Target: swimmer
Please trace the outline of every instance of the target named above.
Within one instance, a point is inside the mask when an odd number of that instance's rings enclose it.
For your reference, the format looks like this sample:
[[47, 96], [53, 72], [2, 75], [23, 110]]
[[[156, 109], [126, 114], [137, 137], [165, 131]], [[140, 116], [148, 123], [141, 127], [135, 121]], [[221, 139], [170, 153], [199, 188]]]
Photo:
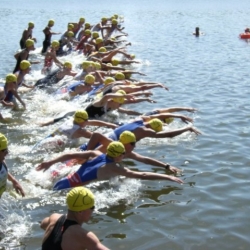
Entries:
[[73, 71], [72, 70], [72, 65], [70, 62], [66, 61], [63, 65], [63, 68], [60, 68], [50, 73], [50, 74], [43, 78], [38, 80], [35, 85], [36, 87], [43, 88], [47, 86], [52, 85], [57, 83], [61, 80], [66, 76], [73, 76], [73, 77], [78, 73]]
[[88, 115], [86, 111], [84, 110], [77, 110], [74, 115], [73, 120], [70, 119], [64, 123], [51, 134], [50, 136], [61, 135], [65, 135], [69, 139], [76, 139], [82, 137], [86, 138], [90, 138], [92, 134], [93, 133], [88, 130], [84, 128], [87, 126], [94, 126], [103, 127], [103, 126], [114, 129], [117, 128], [117, 125], [103, 121], [97, 120], [88, 120]]
[[[145, 116], [140, 117], [142, 118], [138, 118], [117, 128], [107, 136], [113, 140], [118, 140], [118, 139], [122, 132], [127, 131], [133, 132], [135, 136], [137, 141], [139, 141], [142, 139], [147, 137], [152, 138], [172, 138], [181, 134], [188, 131], [193, 132], [197, 135], [201, 134], [202, 133], [192, 126], [189, 125], [189, 126], [174, 130], [170, 131], [163, 131], [163, 122], [158, 118], [152, 118], [156, 116], [153, 116], [149, 117]], [[176, 116], [170, 113], [168, 114], [163, 114], [163, 116], [161, 117], [167, 118]], [[189, 121], [190, 118], [186, 117], [182, 117], [186, 120]]]
[[50, 216], [43, 219], [40, 226], [45, 232], [42, 245], [42, 250], [61, 249], [70, 249], [79, 250], [86, 249], [105, 250], [109, 249], [102, 244], [94, 233], [83, 228], [82, 224], [88, 222], [95, 208], [95, 199], [93, 194], [88, 188], [82, 187], [77, 187], [69, 191], [66, 198], [67, 209], [67, 213], [66, 215], [55, 213], [51, 214]]
[[41, 73], [46, 74], [50, 72], [53, 65], [53, 62], [60, 67], [60, 66], [63, 67], [63, 64], [58, 60], [56, 56], [56, 52], [59, 48], [60, 44], [59, 41], [56, 40], [52, 41], [50, 48], [47, 51], [45, 55], [44, 62], [44, 66]]
[[[9, 107], [14, 107], [16, 106], [16, 102], [15, 101], [12, 97], [15, 96], [18, 101], [22, 104], [25, 109], [26, 107], [26, 105], [18, 94], [17, 91], [17, 78], [15, 74], [8, 74], [6, 77], [4, 88], [0, 87], [0, 101], [4, 106]], [[10, 101], [7, 97], [8, 100], [5, 100], [8, 95], [9, 91], [10, 92], [12, 93], [11, 97]]]
[[[23, 60], [28, 60], [29, 56], [29, 54], [30, 52], [35, 50], [34, 44], [34, 40], [28, 39], [27, 39], [25, 43], [26, 48], [19, 52], [14, 55], [15, 59], [17, 60], [16, 65], [13, 71], [13, 73], [15, 73], [20, 70], [20, 62]], [[40, 63], [40, 61], [30, 61], [31, 64], [36, 64]]]
[[7, 180], [11, 181], [14, 189], [15, 189], [16, 192], [24, 197], [25, 195], [24, 191], [20, 184], [14, 177], [14, 176], [9, 173], [5, 160], [5, 158], [9, 152], [8, 149], [8, 143], [7, 139], [4, 135], [0, 133], [0, 199], [5, 190], [6, 190]]
[[[57, 56], [61, 56], [69, 54], [73, 49], [73, 45], [77, 45], [78, 43], [74, 38], [74, 33], [72, 31], [68, 31], [65, 36], [62, 37], [59, 41], [59, 48], [60, 49], [56, 50], [56, 54]], [[67, 48], [66, 52], [64, 48], [65, 47]]]
[[149, 172], [141, 172], [133, 171], [125, 167], [122, 167], [117, 164], [123, 161], [125, 153], [125, 148], [121, 142], [116, 141], [112, 142], [108, 145], [106, 154], [105, 154], [98, 150], [92, 150], [83, 152], [75, 153], [70, 153], [64, 154], [52, 160], [46, 161], [38, 165], [36, 168], [37, 171], [46, 171], [49, 167], [58, 162], [63, 162], [68, 160], [75, 159], [86, 160], [86, 162], [81, 165], [77, 172], [71, 174], [55, 183], [53, 190], [61, 190], [78, 186], [86, 185], [93, 181], [97, 181], [108, 180], [113, 177], [118, 176], [124, 176], [130, 178], [142, 179], [151, 180], [166, 180], [176, 182], [182, 185], [183, 181], [176, 177], [164, 174], [153, 173]]
[[27, 39], [35, 40], [33, 41], [36, 42], [36, 40], [37, 39], [32, 36], [32, 32], [34, 27], [34, 23], [33, 22], [29, 22], [28, 24], [28, 28], [23, 31], [22, 36], [20, 41], [20, 45], [21, 49], [25, 49], [25, 43]]
[[79, 31], [83, 26], [85, 22], [85, 18], [83, 17], [82, 16], [79, 20], [79, 22], [77, 23], [72, 22], [68, 24], [72, 24], [74, 26], [72, 32], [73, 30], [74, 36], [75, 37], [76, 37], [78, 32], [79, 32]]
[[[147, 157], [135, 152], [136, 143], [137, 141], [135, 136], [133, 132], [127, 131], [125, 131], [121, 133], [119, 137], [119, 141], [124, 145], [126, 153], [125, 152], [124, 158], [127, 158], [135, 160], [143, 163], [146, 164], [154, 166], [162, 167], [174, 173], [180, 172], [180, 169], [177, 168], [173, 166], [168, 163], [165, 163], [149, 157]], [[95, 150], [93, 149], [99, 150], [104, 153], [106, 152], [107, 148], [107, 147], [113, 140], [107, 137], [108, 135], [107, 136], [97, 132], [93, 132], [91, 137], [88, 143], [86, 143], [79, 147], [79, 149], [83, 151], [88, 150]]]
[[[20, 71], [17, 71], [15, 74], [16, 78], [17, 76], [16, 89], [13, 91], [8, 91], [8, 92], [4, 100], [8, 102], [12, 102], [16, 104], [15, 97], [21, 102], [19, 103], [23, 103], [23, 102], [18, 94], [17, 91], [19, 87], [23, 86], [27, 88], [32, 89], [35, 87], [33, 86], [31, 86], [24, 83], [24, 79], [25, 75], [29, 74], [29, 73], [31, 69], [31, 65], [29, 61], [25, 60], [22, 60], [20, 64]], [[26, 106], [24, 105], [23, 105], [24, 107]]]
[[51, 44], [51, 39], [52, 35], [62, 34], [59, 32], [52, 32], [51, 29], [54, 25], [54, 20], [50, 19], [48, 22], [48, 24], [43, 31], [43, 32], [45, 36], [45, 38], [43, 42], [42, 54], [46, 53], [47, 50]]

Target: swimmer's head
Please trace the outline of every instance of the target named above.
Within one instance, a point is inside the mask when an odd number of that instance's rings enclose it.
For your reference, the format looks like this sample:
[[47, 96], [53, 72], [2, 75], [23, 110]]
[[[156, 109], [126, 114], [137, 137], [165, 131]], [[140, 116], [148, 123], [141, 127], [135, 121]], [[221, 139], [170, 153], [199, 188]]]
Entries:
[[83, 17], [82, 16], [79, 20], [80, 23], [84, 23], [85, 22], [85, 18]]
[[68, 31], [67, 33], [67, 37], [73, 37], [74, 35], [75, 34], [71, 31]]
[[79, 123], [84, 122], [88, 120], [88, 113], [84, 110], [77, 110], [74, 115], [74, 122], [75, 122]]
[[120, 62], [121, 61], [115, 58], [114, 57], [111, 61], [113, 66], [117, 66]]
[[125, 151], [124, 145], [120, 142], [114, 141], [116, 142], [112, 142], [108, 145], [107, 150], [107, 156], [111, 157], [113, 158], [118, 157], [122, 155], [124, 155]]
[[74, 25], [70, 23], [68, 25], [68, 30], [72, 30], [71, 31], [74, 29]]
[[106, 17], [102, 17], [101, 21], [103, 22], [107, 22], [107, 18]]
[[16, 83], [17, 82], [17, 78], [15, 74], [8, 74], [5, 79], [6, 79], [6, 84], [11, 83]]
[[107, 85], [111, 83], [116, 81], [115, 80], [113, 77], [107, 77], [106, 79], [105, 77], [104, 84]]
[[103, 42], [103, 39], [99, 37], [96, 39], [96, 44], [99, 44]]
[[101, 64], [98, 62], [94, 62], [94, 66], [96, 70], [100, 70], [101, 68]]
[[131, 59], [135, 59], [135, 55], [134, 54], [130, 54]]
[[59, 41], [55, 40], [54, 41], [53, 40], [51, 44], [52, 48], [54, 48], [61, 46], [60, 45]]
[[90, 23], [85, 23], [85, 28], [88, 29], [90, 28]]
[[155, 132], [159, 132], [162, 131], [163, 127], [163, 124], [161, 120], [157, 118], [155, 118], [149, 121], [150, 128], [151, 127]]
[[94, 208], [95, 200], [93, 193], [87, 188], [83, 187], [75, 187], [69, 191], [66, 197], [66, 201], [68, 208], [68, 210], [75, 212], [78, 212]]
[[118, 23], [116, 19], [112, 19], [111, 23], [112, 21], [112, 25], [117, 25]]
[[20, 68], [21, 70], [25, 70], [31, 67], [31, 65], [29, 61], [27, 60], [22, 60], [20, 63]]
[[136, 138], [134, 134], [135, 133], [133, 133], [129, 131], [125, 131], [122, 133], [121, 134], [119, 138], [119, 140], [123, 145], [131, 143], [136, 143]]
[[123, 73], [119, 72], [118, 71], [115, 75], [115, 79], [118, 80], [124, 80], [125, 79], [125, 75]]
[[105, 47], [100, 47], [102, 48], [99, 48], [98, 52], [107, 52], [107, 51]]
[[34, 28], [34, 23], [33, 22], [29, 22], [28, 25], [29, 28]]
[[113, 15], [114, 19], [118, 19], [118, 14], [115, 14]]
[[92, 32], [92, 38], [93, 38], [95, 39], [99, 37], [99, 33], [97, 32]]
[[0, 151], [5, 150], [8, 148], [8, 141], [6, 137], [1, 133], [0, 134]]
[[25, 43], [26, 47], [26, 48], [34, 46], [34, 40], [30, 39], [27, 39]]
[[95, 80], [95, 77], [93, 75], [89, 74], [87, 75], [86, 75], [84, 80], [85, 82], [86, 83], [90, 85], [94, 84]]
[[123, 96], [126, 95], [126, 92], [122, 90], [119, 90], [115, 93], [119, 95], [119, 97], [116, 97], [112, 98], [113, 101], [117, 103], [122, 104], [126, 101], [125, 100]]
[[250, 28], [246, 28], [245, 31], [245, 33], [250, 33]]
[[82, 63], [82, 67], [84, 70], [87, 69], [90, 65], [91, 67], [91, 62], [89, 61], [85, 61]]
[[69, 61], [65, 61], [67, 62], [64, 62], [63, 66], [68, 69], [72, 69], [72, 65]]
[[84, 32], [85, 35], [91, 35], [93, 33], [88, 29], [87, 28]]
[[173, 122], [174, 120], [174, 118], [170, 117], [169, 118], [165, 118], [164, 121], [165, 123], [169, 124]]
[[48, 22], [49, 27], [50, 26], [53, 26], [54, 24], [54, 20], [52, 19], [51, 18]]

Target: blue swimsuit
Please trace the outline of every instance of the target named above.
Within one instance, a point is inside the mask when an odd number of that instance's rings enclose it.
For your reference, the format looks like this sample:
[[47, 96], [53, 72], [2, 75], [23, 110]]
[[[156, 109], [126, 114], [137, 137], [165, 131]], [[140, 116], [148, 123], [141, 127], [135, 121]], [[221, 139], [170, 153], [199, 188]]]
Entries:
[[93, 159], [86, 162], [81, 165], [77, 172], [71, 174], [55, 183], [53, 190], [60, 190], [78, 186], [84, 185], [84, 183], [97, 179], [97, 172], [99, 168], [108, 163], [110, 163], [114, 161], [108, 158], [107, 158], [106, 154], [102, 154]]
[[112, 133], [110, 133], [108, 137], [113, 140], [115, 141], [119, 140], [120, 135], [125, 131], [129, 131], [132, 132], [138, 128], [139, 127], [145, 126], [144, 125], [144, 124], [143, 120], [139, 120], [129, 123], [123, 125], [115, 129], [114, 130]]

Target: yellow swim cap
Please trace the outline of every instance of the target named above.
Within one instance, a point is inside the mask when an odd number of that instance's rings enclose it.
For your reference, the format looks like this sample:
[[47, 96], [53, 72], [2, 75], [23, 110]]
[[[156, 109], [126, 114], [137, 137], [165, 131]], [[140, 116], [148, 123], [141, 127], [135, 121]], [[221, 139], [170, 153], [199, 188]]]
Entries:
[[130, 143], [134, 143], [136, 142], [136, 138], [134, 134], [135, 133], [133, 133], [129, 131], [125, 131], [122, 133], [121, 134], [119, 138], [119, 140], [123, 145], [126, 144]]
[[117, 157], [125, 153], [125, 149], [123, 144], [120, 142], [114, 141], [116, 142], [112, 142], [108, 145], [107, 150], [107, 155], [113, 158]]
[[8, 142], [6, 137], [1, 133], [0, 134], [0, 151], [3, 150], [7, 149], [8, 145]]
[[77, 110], [74, 115], [74, 122], [80, 123], [81, 122], [88, 120], [88, 113], [84, 110]]
[[90, 28], [90, 23], [85, 23], [85, 28]]
[[92, 37], [95, 39], [99, 37], [99, 33], [97, 32], [92, 32]]
[[84, 61], [82, 64], [82, 68], [85, 69], [87, 69], [90, 65], [91, 67], [91, 62], [89, 61]]
[[119, 72], [117, 72], [115, 76], [115, 79], [118, 80], [124, 80], [125, 79], [125, 75], [123, 73]]
[[95, 66], [96, 70], [100, 70], [101, 68], [101, 64], [98, 62], [94, 62], [94, 68]]
[[134, 54], [130, 54], [130, 57], [133, 59], [135, 59], [135, 55]]
[[63, 66], [69, 69], [72, 69], [72, 64], [70, 62], [66, 61], [67, 62], [64, 62]]
[[115, 14], [112, 16], [116, 19], [118, 19], [118, 15], [116, 14]]
[[107, 63], [107, 66], [113, 66], [111, 63]]
[[48, 25], [53, 26], [54, 25], [54, 21], [55, 20], [51, 19], [48, 21]]
[[74, 33], [72, 31], [68, 31], [67, 34], [68, 37], [73, 37], [74, 35]]
[[103, 42], [103, 39], [99, 37], [96, 39], [96, 44], [100, 44], [99, 43]]
[[99, 48], [98, 52], [107, 52], [107, 51], [105, 47], [100, 47], [102, 48]]
[[68, 208], [68, 210], [72, 211], [77, 212], [83, 211], [89, 209], [93, 207], [95, 203], [95, 199], [93, 194], [88, 188], [82, 187], [76, 187], [72, 189], [71, 189], [67, 195], [66, 197], [66, 201]]
[[111, 61], [113, 66], [117, 66], [120, 62], [121, 61], [115, 58], [114, 57]]
[[52, 40], [51, 46], [54, 48], [61, 46], [60, 45], [59, 41], [55, 40], [53, 42]]
[[149, 124], [151, 127], [155, 132], [159, 132], [162, 131], [163, 125], [162, 121], [160, 119], [156, 118], [155, 118], [151, 120], [150, 119]]
[[17, 82], [17, 78], [15, 74], [8, 74], [6, 77], [6, 81], [7, 85], [9, 83], [15, 82], [16, 83]]
[[94, 84], [95, 80], [95, 77], [93, 75], [89, 74], [87, 75], [86, 75], [84, 80], [85, 82], [86, 83], [91, 85]]
[[25, 43], [26, 47], [30, 47], [34, 45], [34, 41], [31, 39], [27, 39]]
[[169, 118], [165, 118], [164, 121], [165, 123], [169, 124], [173, 122], [174, 120], [174, 118], [170, 117]]
[[74, 29], [74, 25], [70, 23], [69, 25], [68, 23], [68, 28], [69, 30], [73, 30]]
[[126, 92], [122, 90], [118, 90], [116, 93], [122, 96], [120, 97], [116, 97], [112, 98], [113, 101], [117, 103], [123, 104], [125, 100], [124, 97], [121, 97], [126, 94]]
[[31, 66], [30, 62], [26, 60], [22, 60], [20, 64], [20, 66], [21, 70], [25, 70], [29, 68], [30, 66], [31, 68]]
[[105, 77], [104, 84], [107, 85], [111, 83], [116, 81], [115, 80], [113, 77], [107, 77], [106, 79]]
[[81, 17], [79, 20], [79, 22], [85, 23], [83, 22], [85, 22], [85, 18]]
[[88, 29], [87, 28], [84, 32], [85, 35], [91, 35], [92, 32]]
[[105, 18], [104, 16], [101, 20], [102, 22], [106, 22], [107, 20], [106, 16]]
[[117, 25], [118, 23], [116, 19], [112, 19], [112, 25]]
[[34, 27], [34, 23], [33, 22], [29, 22], [28, 25], [29, 28], [33, 28]]

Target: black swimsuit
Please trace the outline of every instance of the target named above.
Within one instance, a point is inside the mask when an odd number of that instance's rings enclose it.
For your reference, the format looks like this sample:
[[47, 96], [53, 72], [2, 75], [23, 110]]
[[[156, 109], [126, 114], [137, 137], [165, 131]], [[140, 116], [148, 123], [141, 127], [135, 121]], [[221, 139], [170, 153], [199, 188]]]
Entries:
[[62, 240], [63, 235], [68, 228], [73, 225], [78, 225], [78, 223], [76, 221], [68, 220], [65, 215], [62, 215], [58, 220], [55, 225], [52, 231], [48, 237], [43, 243], [42, 246], [42, 250], [52, 250], [50, 249], [57, 250], [62, 250], [61, 246]]

